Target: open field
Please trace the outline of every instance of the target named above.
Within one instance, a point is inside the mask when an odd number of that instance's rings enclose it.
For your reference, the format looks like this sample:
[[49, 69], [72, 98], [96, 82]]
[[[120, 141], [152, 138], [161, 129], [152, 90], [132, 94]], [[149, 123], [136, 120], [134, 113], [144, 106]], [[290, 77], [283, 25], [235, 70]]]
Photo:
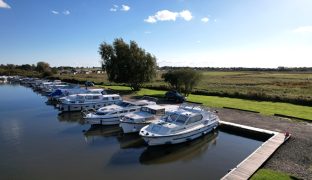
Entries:
[[292, 180], [297, 179], [287, 174], [281, 172], [275, 171], [268, 169], [260, 169], [258, 172], [251, 177], [251, 180]]
[[[247, 99], [262, 100], [280, 102], [288, 102], [296, 104], [312, 105], [312, 72], [307, 73], [299, 72], [268, 72], [254, 71], [250, 72], [246, 71], [235, 71], [229, 72], [217, 71], [219, 72], [211, 71], [213, 72], [204, 71], [202, 80], [194, 90], [193, 94], [197, 94], [210, 95], [224, 97], [233, 97], [243, 99]], [[105, 84], [116, 85], [116, 84], [108, 82], [106, 74], [80, 74], [78, 75], [68, 75], [56, 76], [57, 78], [83, 82], [87, 80], [92, 81], [98, 84]], [[159, 72], [156, 79], [152, 82], [145, 85], [144, 87], [152, 89], [169, 89], [168, 85], [161, 79], [161, 74], [164, 72]]]
[[[202, 103], [207, 106], [212, 107], [230, 107], [248, 110], [257, 111], [265, 115], [272, 115], [276, 113], [286, 115], [302, 118], [308, 119], [312, 120], [312, 107], [296, 105], [287, 103], [282, 103], [262, 101], [245, 100], [243, 99], [232, 98], [213, 96], [194, 95], [190, 95], [188, 98], [189, 101], [195, 102]], [[140, 96], [145, 95], [160, 97], [163, 97], [165, 91], [159, 90], [154, 90], [144, 88], [139, 91], [135, 94]], [[117, 91], [123, 94], [131, 93], [130, 87], [120, 86], [103, 86], [107, 89], [112, 89]]]

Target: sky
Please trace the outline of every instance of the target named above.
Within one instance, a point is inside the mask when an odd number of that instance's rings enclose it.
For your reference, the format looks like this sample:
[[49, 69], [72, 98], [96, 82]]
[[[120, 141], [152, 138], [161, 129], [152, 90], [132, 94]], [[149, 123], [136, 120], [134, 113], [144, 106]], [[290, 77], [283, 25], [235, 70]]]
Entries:
[[0, 0], [0, 64], [34, 64], [39, 61], [46, 61], [52, 66], [100, 66], [101, 59], [98, 52], [99, 45], [103, 42], [112, 43], [115, 38], [122, 38], [127, 42], [134, 40], [148, 52], [156, 56], [158, 66], [223, 67], [250, 67], [275, 68], [279, 66], [292, 67], [312, 67], [312, 0], [160, 0]]

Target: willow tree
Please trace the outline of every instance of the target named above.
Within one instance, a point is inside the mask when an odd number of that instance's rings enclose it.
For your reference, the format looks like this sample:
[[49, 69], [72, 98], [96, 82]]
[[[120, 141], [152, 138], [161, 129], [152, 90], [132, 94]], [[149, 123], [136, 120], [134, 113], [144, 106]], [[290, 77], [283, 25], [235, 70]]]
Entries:
[[102, 59], [102, 67], [106, 72], [108, 76], [108, 80], [112, 82], [128, 84], [132, 90], [140, 90], [143, 84], [151, 81], [155, 77], [156, 73], [156, 57], [147, 52], [142, 48], [134, 41], [130, 41], [128, 45], [122, 38], [119, 38], [114, 40], [113, 44], [109, 44], [105, 42], [101, 43], [99, 49], [99, 53]]
[[181, 68], [183, 69], [171, 70], [161, 75], [165, 82], [166, 82], [174, 89], [180, 92], [182, 92], [187, 96], [191, 93], [194, 87], [197, 86], [202, 78], [202, 74], [200, 72], [190, 68]]

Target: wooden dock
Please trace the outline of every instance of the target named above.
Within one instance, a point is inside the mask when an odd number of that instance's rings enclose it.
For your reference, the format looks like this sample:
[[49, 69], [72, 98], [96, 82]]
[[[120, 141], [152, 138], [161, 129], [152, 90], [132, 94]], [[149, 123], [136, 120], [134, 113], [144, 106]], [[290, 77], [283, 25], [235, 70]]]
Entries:
[[[242, 126], [242, 128], [252, 129], [266, 133], [273, 133], [274, 135], [269, 139], [265, 142], [257, 149], [244, 160], [221, 179], [224, 180], [242, 180], [249, 179], [262, 165], [266, 160], [268, 160], [271, 155], [277, 150], [279, 146], [283, 144], [290, 136], [289, 136], [285, 140], [285, 135], [282, 133], [256, 128], [230, 123], [233, 125], [238, 126]], [[228, 122], [224, 122], [222, 123], [226, 123]]]

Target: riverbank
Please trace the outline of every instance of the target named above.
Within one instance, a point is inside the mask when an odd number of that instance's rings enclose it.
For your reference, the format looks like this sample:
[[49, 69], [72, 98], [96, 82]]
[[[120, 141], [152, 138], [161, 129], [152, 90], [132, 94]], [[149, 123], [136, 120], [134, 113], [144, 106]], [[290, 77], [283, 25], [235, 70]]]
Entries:
[[[218, 107], [216, 108], [227, 107], [236, 108], [245, 110], [256, 111], [264, 115], [269, 115], [280, 114], [285, 115], [312, 120], [312, 107], [296, 105], [288, 103], [280, 103], [264, 101], [257, 101], [240, 99], [214, 96], [194, 95], [191, 94], [187, 100], [193, 102], [202, 103], [207, 106], [212, 107]], [[145, 95], [159, 97], [163, 97], [166, 91], [146, 89], [144, 88], [137, 92], [132, 92], [130, 88], [125, 86], [99, 86], [114, 91], [115, 91], [124, 95], [136, 95], [141, 96]]]

